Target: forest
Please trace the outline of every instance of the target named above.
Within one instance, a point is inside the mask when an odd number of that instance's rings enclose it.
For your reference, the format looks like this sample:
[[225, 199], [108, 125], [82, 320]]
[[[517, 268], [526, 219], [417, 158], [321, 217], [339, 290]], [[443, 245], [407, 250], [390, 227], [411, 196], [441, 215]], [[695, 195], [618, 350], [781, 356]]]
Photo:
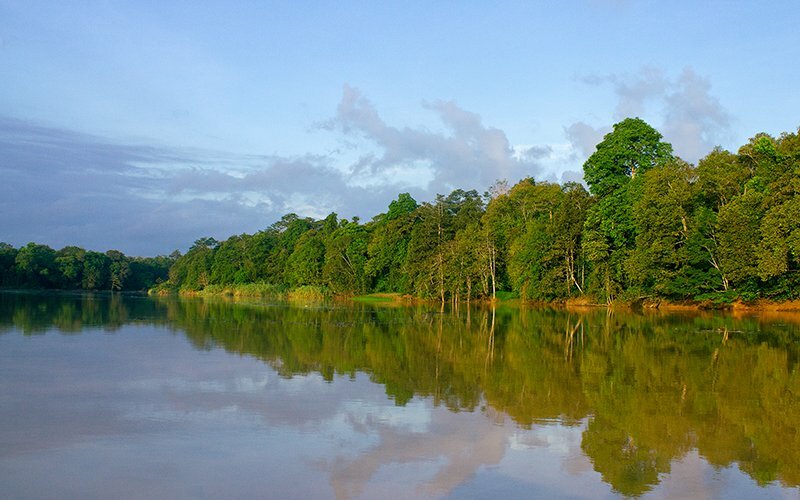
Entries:
[[18, 249], [7, 243], [0, 243], [0, 288], [13, 289], [52, 289], [73, 290], [144, 291], [167, 280], [169, 269], [178, 255], [145, 258], [139, 257], [130, 257], [117, 250], [110, 250], [104, 253], [88, 250], [75, 246], [67, 246], [57, 251], [49, 246], [32, 242]]
[[[586, 186], [576, 183], [557, 184], [526, 178], [513, 185], [501, 179], [485, 193], [459, 189], [421, 204], [405, 192], [368, 223], [331, 214], [321, 221], [289, 213], [261, 232], [232, 236], [221, 242], [209, 237], [199, 238], [184, 255], [133, 260], [115, 252], [99, 254], [70, 247], [56, 252], [32, 243], [18, 250], [4, 243], [0, 249], [0, 286], [131, 289], [155, 285], [158, 292], [261, 293], [306, 290], [323, 295], [394, 293], [444, 302], [516, 297], [529, 301], [635, 302], [645, 300], [695, 301], [717, 304], [764, 299], [783, 301], [800, 296], [800, 140], [798, 133], [782, 133], [778, 138], [759, 133], [734, 153], [716, 147], [694, 166], [678, 158], [659, 132], [639, 118], [628, 118], [616, 124], [583, 165]], [[103, 259], [101, 277], [94, 278], [95, 259]], [[44, 264], [32, 256], [47, 253]]]

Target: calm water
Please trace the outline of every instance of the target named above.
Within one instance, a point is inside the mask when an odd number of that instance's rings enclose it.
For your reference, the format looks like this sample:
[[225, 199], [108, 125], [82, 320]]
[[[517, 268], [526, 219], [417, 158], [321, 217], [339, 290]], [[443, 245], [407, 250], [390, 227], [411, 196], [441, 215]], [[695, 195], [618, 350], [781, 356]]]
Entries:
[[0, 497], [7, 498], [532, 498], [543, 497], [800, 498], [800, 318], [714, 315], [642, 315], [591, 311], [586, 314], [537, 309], [475, 308], [441, 313], [433, 308], [401, 308], [362, 304], [276, 304], [78, 295], [41, 295], [0, 293]]

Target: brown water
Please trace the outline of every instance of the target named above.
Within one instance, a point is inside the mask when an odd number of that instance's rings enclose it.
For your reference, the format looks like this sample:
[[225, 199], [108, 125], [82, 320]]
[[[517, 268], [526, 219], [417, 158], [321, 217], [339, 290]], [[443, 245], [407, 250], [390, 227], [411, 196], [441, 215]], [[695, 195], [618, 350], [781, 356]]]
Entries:
[[487, 498], [603, 497], [710, 498], [800, 498], [800, 318], [735, 318], [724, 314], [635, 314], [507, 308], [462, 308], [457, 311], [347, 303], [319, 304], [251, 303], [135, 297], [0, 293], [0, 497], [5, 498]]

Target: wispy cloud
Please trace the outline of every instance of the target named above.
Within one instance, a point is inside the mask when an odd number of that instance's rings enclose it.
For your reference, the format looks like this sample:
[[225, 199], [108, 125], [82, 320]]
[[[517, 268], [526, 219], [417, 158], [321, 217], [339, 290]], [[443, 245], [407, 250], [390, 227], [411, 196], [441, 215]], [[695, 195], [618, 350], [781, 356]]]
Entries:
[[481, 117], [447, 100], [423, 104], [443, 122], [444, 133], [388, 125], [358, 89], [346, 86], [336, 113], [322, 127], [347, 142], [355, 142], [363, 153], [358, 158], [348, 157], [348, 151], [287, 157], [276, 155], [245, 155], [216, 151], [135, 144], [121, 144], [101, 138], [0, 116], [0, 170], [5, 180], [0, 186], [0, 239], [18, 246], [33, 240], [59, 248], [72, 243], [96, 250], [115, 248], [131, 254], [145, 255], [186, 248], [198, 237], [208, 235], [223, 239], [231, 235], [263, 229], [289, 211], [320, 218], [335, 210], [342, 216], [370, 217], [382, 211], [399, 192], [409, 191], [421, 201], [456, 188], [486, 189], [497, 179], [516, 179], [537, 173], [539, 164], [553, 152], [547, 148], [512, 148], [503, 130], [483, 125]]
[[585, 158], [591, 155], [594, 151], [596, 146], [611, 129], [611, 126], [603, 126], [596, 128], [583, 122], [577, 122], [565, 128], [565, 133], [568, 139], [575, 149]]
[[682, 150], [682, 155], [691, 161], [695, 161], [711, 151], [711, 149], [729, 137], [732, 117], [715, 96], [711, 95], [711, 83], [687, 67], [664, 97], [666, 105], [663, 128], [664, 135]]
[[261, 188], [255, 182], [248, 188], [247, 179], [258, 178], [258, 166], [270, 164], [268, 159], [204, 151], [137, 145], [116, 144], [96, 137], [0, 117], [0, 167], [4, 180], [0, 185], [0, 233], [2, 239], [16, 245], [37, 241], [57, 247], [74, 244], [100, 250], [115, 248], [131, 254], [167, 253], [176, 248], [184, 248], [199, 236], [208, 234], [221, 237], [246, 230], [253, 231], [268, 225], [284, 207], [280, 200], [272, 200], [267, 190], [264, 204], [243, 203], [245, 192]]
[[[667, 141], [672, 143], [677, 154], [688, 161], [695, 162], [721, 142], [725, 141], [730, 133], [732, 117], [712, 93], [710, 81], [689, 68], [685, 68], [679, 76], [671, 78], [658, 68], [645, 67], [635, 74], [588, 75], [580, 78], [583, 83], [594, 86], [610, 85], [617, 97], [617, 103], [614, 114], [614, 121], [637, 116], [647, 119], [654, 116], [659, 122], [650, 123], [660, 131]], [[611, 128], [608, 124], [596, 128], [580, 121], [567, 127], [565, 131], [573, 146], [586, 157], [594, 151], [594, 147]]]

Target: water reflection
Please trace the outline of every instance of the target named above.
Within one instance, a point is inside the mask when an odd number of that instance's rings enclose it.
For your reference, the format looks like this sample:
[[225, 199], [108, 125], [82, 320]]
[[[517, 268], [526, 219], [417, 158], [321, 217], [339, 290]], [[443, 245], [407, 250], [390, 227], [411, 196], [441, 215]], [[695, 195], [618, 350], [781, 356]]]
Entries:
[[[532, 487], [585, 497], [610, 493], [591, 480], [595, 473], [618, 494], [637, 496], [652, 491], [715, 496], [737, 482], [729, 472], [741, 470], [757, 485], [797, 489], [800, 484], [800, 376], [798, 370], [800, 327], [793, 317], [765, 318], [707, 314], [609, 314], [604, 310], [579, 313], [545, 309], [464, 308], [444, 313], [428, 308], [385, 308], [364, 304], [234, 304], [217, 301], [134, 298], [114, 296], [0, 294], [0, 332], [44, 333], [51, 330], [75, 334], [92, 327], [109, 332], [133, 326], [165, 328], [186, 337], [195, 348], [216, 357], [216, 348], [265, 362], [233, 377], [190, 355], [163, 367], [164, 358], [130, 360], [125, 357], [149, 338], [126, 337], [127, 349], [103, 351], [108, 360], [88, 371], [74, 367], [75, 358], [89, 355], [77, 348], [56, 362], [59, 375], [92, 397], [64, 401], [76, 441], [89, 434], [112, 436], [140, 428], [151, 433], [154, 421], [166, 432], [179, 430], [191, 420], [236, 418], [240, 426], [242, 413], [252, 418], [253, 442], [309, 447], [305, 456], [329, 478], [328, 485], [338, 498], [389, 496], [438, 496], [479, 491], [501, 469], [504, 478], [490, 484], [494, 493], [499, 484], [518, 496]], [[3, 411], [31, 435], [43, 428], [50, 408], [44, 399], [27, 397], [34, 405]], [[49, 380], [21, 380], [22, 368], [3, 369], [3, 389], [9, 399], [44, 390]], [[554, 453], [575, 483], [547, 484], [547, 477], [523, 471], [526, 466], [552, 467]], [[4, 454], [29, 452], [45, 440], [12, 440], [4, 429]], [[95, 405], [121, 388], [133, 396], [123, 405]], [[710, 493], [707, 477], [685, 482], [699, 471], [719, 476]], [[276, 428], [294, 429], [281, 437], [257, 435]], [[103, 370], [113, 366], [118, 375], [103, 386]], [[310, 480], [306, 494], [328, 494]], [[163, 337], [153, 337], [152, 350], [163, 349]], [[683, 489], [671, 478], [684, 477]], [[311, 437], [324, 436], [324, 447]], [[395, 408], [384, 405], [388, 395]], [[84, 358], [83, 368], [95, 366]]]

